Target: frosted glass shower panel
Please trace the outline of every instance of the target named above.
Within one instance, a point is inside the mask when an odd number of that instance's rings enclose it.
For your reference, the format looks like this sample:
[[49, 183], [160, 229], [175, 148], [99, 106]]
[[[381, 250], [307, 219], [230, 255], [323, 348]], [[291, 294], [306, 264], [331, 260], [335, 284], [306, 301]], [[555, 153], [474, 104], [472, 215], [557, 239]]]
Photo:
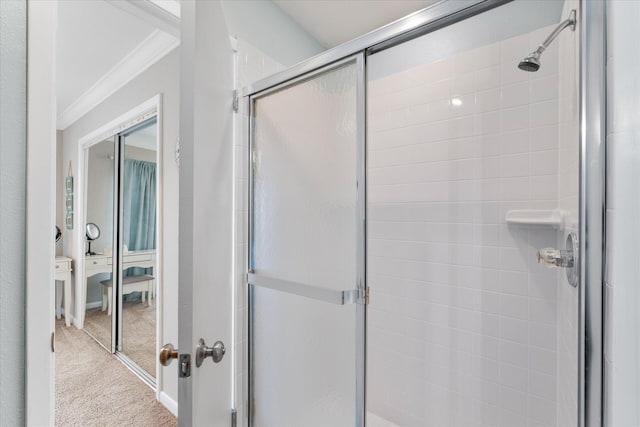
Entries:
[[356, 229], [356, 65], [352, 62], [260, 98], [255, 103], [254, 151], [253, 270], [257, 274], [335, 290], [355, 289]]
[[355, 373], [356, 365], [355, 348], [355, 305], [336, 305], [255, 286], [253, 295], [254, 311], [253, 369], [255, 373], [253, 380], [253, 426], [260, 427], [295, 426], [315, 427], [334, 426], [353, 426], [355, 418]]
[[356, 304], [341, 305], [340, 300], [321, 297], [356, 288], [356, 203], [357, 193], [356, 156], [357, 76], [355, 62], [349, 62], [260, 97], [254, 101], [253, 152], [252, 234], [250, 245], [252, 273], [249, 277], [251, 301], [250, 343], [251, 426], [353, 426], [356, 410]]

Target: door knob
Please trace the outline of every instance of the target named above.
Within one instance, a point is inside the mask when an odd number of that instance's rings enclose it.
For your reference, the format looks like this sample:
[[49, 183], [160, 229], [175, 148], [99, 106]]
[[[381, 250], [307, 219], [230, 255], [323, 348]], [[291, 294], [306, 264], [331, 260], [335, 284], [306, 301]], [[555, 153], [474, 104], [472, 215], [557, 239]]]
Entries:
[[201, 366], [203, 362], [207, 357], [211, 357], [214, 363], [219, 363], [223, 358], [226, 352], [224, 344], [220, 341], [216, 341], [212, 347], [207, 347], [205, 341], [201, 338], [196, 348], [196, 366], [199, 367]]
[[576, 287], [578, 283], [578, 245], [576, 233], [572, 232], [567, 235], [565, 245], [565, 249], [546, 248], [542, 249], [537, 252], [537, 262], [549, 268], [558, 267], [562, 267], [566, 269], [567, 280], [571, 286]]
[[160, 363], [164, 366], [168, 366], [173, 359], [177, 359], [179, 356], [179, 350], [174, 348], [172, 344], [168, 343], [163, 346], [160, 351], [159, 357]]

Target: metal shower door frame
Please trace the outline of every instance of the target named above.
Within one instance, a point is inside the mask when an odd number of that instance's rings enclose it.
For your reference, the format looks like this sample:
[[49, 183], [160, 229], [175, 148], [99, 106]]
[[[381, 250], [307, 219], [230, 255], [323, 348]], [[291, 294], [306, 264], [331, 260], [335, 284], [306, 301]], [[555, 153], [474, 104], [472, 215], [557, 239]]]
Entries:
[[[366, 98], [365, 53], [360, 52], [301, 75], [248, 97], [249, 114], [248, 157], [249, 184], [248, 195], [248, 255], [247, 259], [248, 315], [248, 359], [247, 421], [249, 426], [253, 426], [254, 363], [253, 359], [254, 335], [254, 286], [263, 287], [338, 305], [355, 304], [356, 308], [355, 377], [356, 388], [355, 405], [355, 425], [365, 426], [366, 324], [366, 190], [366, 109]], [[339, 291], [262, 276], [254, 272], [253, 248], [254, 238], [254, 192], [255, 160], [254, 149], [255, 127], [255, 102], [261, 98], [352, 63], [356, 66], [356, 153], [355, 157], [356, 207], [355, 227], [356, 231], [356, 275], [353, 289]]]
[[[580, 61], [579, 92], [580, 159], [579, 218], [580, 242], [579, 270], [580, 298], [578, 363], [579, 371], [577, 412], [579, 426], [602, 426], [605, 418], [603, 352], [604, 333], [603, 320], [604, 247], [605, 237], [604, 217], [606, 194], [605, 146], [606, 124], [606, 2], [601, 0], [579, 0]], [[508, 3], [513, 0], [443, 0], [431, 6], [362, 36], [312, 57], [289, 68], [245, 87], [239, 93], [248, 100], [249, 110], [248, 134], [249, 146], [249, 216], [249, 261], [247, 278], [252, 272], [251, 256], [253, 179], [251, 163], [254, 130], [253, 101], [274, 90], [304, 79], [356, 55], [362, 56], [362, 75], [366, 78], [366, 56], [394, 46]], [[358, 359], [360, 375], [358, 385], [362, 390], [357, 399], [357, 426], [365, 426], [366, 350]], [[366, 136], [366, 80], [362, 90], [358, 92], [358, 114], [363, 114], [359, 129], [362, 125]], [[251, 410], [251, 328], [252, 314], [249, 308], [248, 318], [249, 355], [248, 420]], [[366, 178], [366, 151], [358, 154], [358, 174]], [[366, 344], [366, 307], [364, 307], [358, 317], [363, 323], [357, 327], [363, 331], [362, 346]], [[357, 270], [366, 273], [366, 240], [358, 257], [364, 260]], [[358, 187], [358, 193], [363, 192], [363, 202], [366, 186]], [[363, 222], [366, 216], [366, 202], [362, 212]], [[251, 288], [247, 296], [251, 305]], [[366, 147], [365, 136], [361, 146]]]

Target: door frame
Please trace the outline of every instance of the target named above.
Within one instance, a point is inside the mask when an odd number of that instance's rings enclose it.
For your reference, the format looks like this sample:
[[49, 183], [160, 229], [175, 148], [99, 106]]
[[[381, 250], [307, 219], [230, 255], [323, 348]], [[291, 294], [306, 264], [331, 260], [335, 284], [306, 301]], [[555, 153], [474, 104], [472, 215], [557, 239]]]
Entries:
[[604, 345], [606, 332], [603, 317], [606, 253], [604, 249], [606, 233], [605, 225], [606, 193], [606, 50], [607, 37], [606, 26], [606, 1], [580, 0], [579, 18], [580, 26], [580, 111], [579, 115], [580, 143], [579, 228], [580, 232], [579, 253], [580, 298], [579, 353], [579, 400], [578, 417], [580, 426], [602, 426], [606, 418], [604, 368]]
[[55, 223], [55, 190], [56, 92], [55, 72], [56, 68], [56, 48], [57, 2], [43, 2], [26, 0], [27, 14], [27, 90], [26, 213], [26, 281], [24, 387], [24, 421], [26, 426], [54, 425], [55, 370], [54, 337], [55, 332], [54, 311], [54, 268], [55, 244], [52, 233]]
[[[606, 130], [606, 1], [579, 0], [580, 42], [579, 54], [580, 68], [579, 82], [580, 90], [579, 101], [580, 153], [579, 216], [580, 241], [579, 258], [580, 283], [579, 332], [577, 402], [579, 426], [601, 426], [605, 417], [603, 400], [605, 396], [603, 366], [603, 347], [605, 330], [603, 326], [603, 293], [605, 257], [604, 245], [605, 239], [604, 213], [606, 196], [606, 170], [605, 166]], [[252, 119], [252, 99], [276, 88], [298, 80], [318, 70], [358, 53], [372, 54], [508, 3], [513, 0], [466, 0], [440, 2], [365, 35], [343, 44], [243, 88], [240, 93], [249, 107], [249, 114]], [[253, 129], [251, 119], [247, 131], [250, 142]], [[246, 334], [251, 342], [250, 327]], [[246, 386], [251, 391], [251, 384], [247, 382]], [[247, 272], [251, 272], [250, 260]], [[249, 317], [246, 324], [252, 324]]]

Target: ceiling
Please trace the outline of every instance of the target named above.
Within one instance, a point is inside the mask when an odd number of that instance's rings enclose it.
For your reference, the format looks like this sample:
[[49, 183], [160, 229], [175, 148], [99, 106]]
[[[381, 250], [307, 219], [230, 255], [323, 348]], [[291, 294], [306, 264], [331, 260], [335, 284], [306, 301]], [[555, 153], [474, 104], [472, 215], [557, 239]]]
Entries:
[[327, 48], [331, 48], [364, 34], [437, 2], [437, 0], [317, 0], [310, 1], [289, 0], [273, 0], [273, 2], [322, 44]]
[[59, 113], [66, 109], [155, 30], [155, 28], [138, 18], [104, 1], [58, 1], [57, 83], [57, 106]]
[[179, 20], [172, 6], [179, 5], [175, 0], [147, 0], [141, 1], [119, 0], [67, 0], [58, 2], [58, 24], [56, 58], [57, 129], [64, 130], [166, 55], [179, 45]]

